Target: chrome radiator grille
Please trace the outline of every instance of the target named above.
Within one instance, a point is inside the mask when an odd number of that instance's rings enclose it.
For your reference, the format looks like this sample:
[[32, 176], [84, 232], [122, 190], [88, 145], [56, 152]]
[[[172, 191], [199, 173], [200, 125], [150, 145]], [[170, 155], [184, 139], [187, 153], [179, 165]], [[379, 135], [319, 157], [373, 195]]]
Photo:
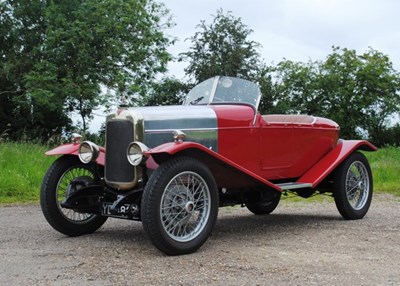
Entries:
[[118, 185], [133, 182], [135, 179], [135, 174], [134, 167], [130, 165], [127, 159], [127, 146], [133, 141], [134, 135], [133, 123], [128, 120], [113, 119], [107, 122], [106, 129], [106, 149], [105, 172], [105, 178], [107, 182], [114, 183]]

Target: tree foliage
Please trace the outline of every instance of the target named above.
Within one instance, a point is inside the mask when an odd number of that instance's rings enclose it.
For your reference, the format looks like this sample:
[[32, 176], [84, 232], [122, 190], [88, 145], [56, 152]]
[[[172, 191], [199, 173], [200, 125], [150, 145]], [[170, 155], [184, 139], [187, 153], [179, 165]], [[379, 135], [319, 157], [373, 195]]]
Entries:
[[234, 76], [246, 79], [254, 79], [258, 74], [260, 66], [260, 56], [259, 52], [260, 44], [247, 38], [253, 31], [243, 24], [240, 18], [234, 17], [231, 12], [224, 14], [223, 10], [219, 9], [211, 24], [207, 24], [204, 20], [197, 26], [198, 31], [190, 39], [192, 45], [187, 52], [180, 54], [180, 60], [188, 61], [189, 65], [185, 70], [186, 74], [193, 77], [197, 83], [217, 75]]
[[224, 14], [220, 8], [210, 25], [203, 21], [197, 26], [199, 30], [190, 38], [192, 45], [187, 53], [181, 53], [181, 60], [188, 60], [188, 66], [185, 70], [186, 74], [190, 76], [199, 82], [216, 75], [226, 75], [239, 77], [257, 82], [261, 88], [262, 96], [259, 109], [260, 113], [302, 113], [331, 118], [340, 124], [342, 138], [359, 138], [364, 137], [373, 138], [377, 145], [385, 144], [378, 139], [384, 137], [383, 133], [387, 134], [388, 119], [400, 109], [399, 91], [400, 85], [400, 74], [394, 70], [392, 64], [387, 56], [371, 48], [361, 55], [352, 50], [333, 47], [332, 53], [323, 61], [310, 61], [306, 63], [283, 60], [278, 65], [269, 67], [264, 64], [258, 52], [259, 44], [248, 39], [252, 31], [237, 18], [230, 13]]
[[[35, 63], [41, 60], [39, 46], [44, 42], [45, 26], [43, 16], [46, 7], [44, 3], [37, 1], [20, 0], [22, 1], [4, 1], [0, 2], [0, 55], [1, 59], [0, 66], [0, 131], [8, 130], [11, 137], [20, 137], [23, 133], [28, 132], [35, 136], [36, 132], [41, 133], [40, 127], [36, 125], [36, 114], [41, 117], [41, 111], [46, 111], [45, 107], [39, 104], [35, 104], [34, 99], [28, 94], [26, 84], [26, 76], [32, 69]], [[61, 113], [56, 112], [56, 114], [52, 114], [47, 126], [49, 130], [56, 128], [61, 121], [64, 125], [68, 123], [68, 118]]]
[[181, 81], [175, 78], [166, 77], [160, 81], [153, 84], [148, 91], [147, 95], [141, 98], [139, 105], [144, 106], [172, 105], [177, 105], [182, 104], [185, 96], [190, 90], [193, 86], [192, 84]]
[[188, 76], [195, 79], [197, 83], [217, 75], [232, 76], [250, 80], [258, 83], [261, 89], [262, 97], [260, 104], [260, 111], [264, 113], [269, 112], [276, 112], [278, 113], [286, 111], [285, 107], [281, 105], [277, 106], [275, 103], [279, 97], [278, 91], [272, 77], [272, 68], [266, 66], [259, 52], [261, 45], [257, 42], [249, 39], [253, 31], [244, 24], [241, 19], [233, 16], [231, 12], [224, 14], [223, 10], [219, 9], [211, 24], [207, 24], [204, 20], [197, 26], [198, 31], [189, 39], [192, 44], [188, 51], [180, 54], [180, 60], [188, 61], [188, 65], [185, 71]]
[[349, 138], [362, 137], [366, 135], [371, 138], [378, 138], [379, 132], [387, 126], [388, 118], [400, 109], [400, 78], [398, 73], [393, 69], [392, 64], [387, 56], [371, 48], [361, 55], [352, 50], [334, 47], [332, 53], [323, 61], [303, 63], [286, 60], [279, 63], [274, 69], [274, 78], [276, 79], [275, 92], [280, 95], [275, 104], [286, 107], [286, 113], [304, 113], [331, 118], [340, 124], [342, 138]]
[[[184, 96], [194, 84], [166, 77], [156, 82], [156, 76], [166, 70], [166, 64], [172, 59], [166, 49], [175, 41], [164, 34], [164, 29], [172, 25], [168, 9], [153, 0], [79, 0], [61, 1], [39, 0], [0, 0], [0, 134], [9, 134], [14, 140], [26, 134], [30, 137], [48, 138], [55, 132], [68, 129], [71, 124], [70, 111], [78, 112], [82, 119], [84, 130], [93, 110], [100, 105], [108, 105], [121, 100], [127, 101], [134, 105], [155, 105], [180, 104]], [[389, 138], [398, 135], [398, 125], [389, 128], [389, 118], [400, 111], [400, 77], [387, 56], [371, 48], [359, 55], [353, 50], [334, 47], [332, 53], [323, 61], [298, 62], [283, 60], [275, 66], [266, 67], [259, 53], [260, 44], [249, 39], [253, 31], [230, 13], [225, 13], [220, 8], [210, 24], [201, 20], [193, 37], [189, 38], [191, 45], [188, 51], [180, 54], [179, 60], [189, 62], [184, 73], [197, 83], [217, 75], [235, 76], [257, 82], [263, 92], [259, 109], [261, 113], [302, 113], [331, 118], [340, 124], [342, 138], [369, 137], [376, 145], [395, 144]]]
[[[55, 127], [64, 127], [69, 125], [68, 111], [78, 111], [84, 123], [90, 117], [93, 109], [101, 103], [106, 104], [116, 97], [130, 99], [145, 91], [151, 84], [158, 73], [165, 71], [167, 63], [171, 58], [166, 48], [173, 42], [162, 31], [172, 25], [168, 11], [163, 5], [150, 0], [72, 0], [68, 1], [24, 0], [10, 0], [1, 2], [0, 30], [1, 56], [0, 82], [1, 108], [6, 109], [1, 120], [0, 130], [5, 128], [6, 123], [14, 130], [39, 128], [48, 133]], [[100, 98], [101, 89], [112, 90], [105, 97]]]

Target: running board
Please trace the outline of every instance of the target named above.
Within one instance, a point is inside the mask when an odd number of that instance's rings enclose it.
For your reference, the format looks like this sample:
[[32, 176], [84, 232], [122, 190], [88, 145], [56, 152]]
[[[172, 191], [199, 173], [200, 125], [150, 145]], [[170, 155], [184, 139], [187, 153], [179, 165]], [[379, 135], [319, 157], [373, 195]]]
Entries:
[[290, 183], [287, 183], [275, 184], [282, 189], [280, 190], [291, 190], [295, 189], [310, 188], [312, 187], [312, 184], [310, 183], [306, 183], [292, 182], [288, 182]]

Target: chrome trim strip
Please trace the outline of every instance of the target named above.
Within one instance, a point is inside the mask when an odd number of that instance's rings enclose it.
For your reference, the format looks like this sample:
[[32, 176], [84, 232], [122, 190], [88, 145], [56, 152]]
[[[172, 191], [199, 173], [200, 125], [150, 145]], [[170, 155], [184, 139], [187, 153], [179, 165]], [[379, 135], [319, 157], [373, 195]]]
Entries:
[[291, 182], [287, 183], [275, 184], [278, 186], [283, 190], [289, 190], [305, 188], [311, 188], [313, 184], [309, 183], [294, 182]]
[[[178, 130], [185, 131], [215, 131], [219, 129], [217, 128], [181, 128]], [[145, 133], [159, 133], [172, 132], [177, 129], [149, 129], [151, 130], [146, 130]]]

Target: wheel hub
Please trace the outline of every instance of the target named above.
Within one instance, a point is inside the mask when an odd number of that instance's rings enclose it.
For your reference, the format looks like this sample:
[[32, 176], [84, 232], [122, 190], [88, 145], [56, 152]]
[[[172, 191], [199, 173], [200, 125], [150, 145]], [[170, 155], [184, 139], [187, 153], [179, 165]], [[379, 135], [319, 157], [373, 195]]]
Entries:
[[185, 208], [184, 208], [187, 213], [189, 214], [193, 212], [194, 208], [194, 203], [190, 201], [185, 204]]
[[94, 183], [94, 181], [91, 177], [85, 176], [81, 176], [76, 178], [75, 178], [68, 184], [67, 189], [66, 195], [69, 196], [78, 191], [83, 187], [87, 186]]

